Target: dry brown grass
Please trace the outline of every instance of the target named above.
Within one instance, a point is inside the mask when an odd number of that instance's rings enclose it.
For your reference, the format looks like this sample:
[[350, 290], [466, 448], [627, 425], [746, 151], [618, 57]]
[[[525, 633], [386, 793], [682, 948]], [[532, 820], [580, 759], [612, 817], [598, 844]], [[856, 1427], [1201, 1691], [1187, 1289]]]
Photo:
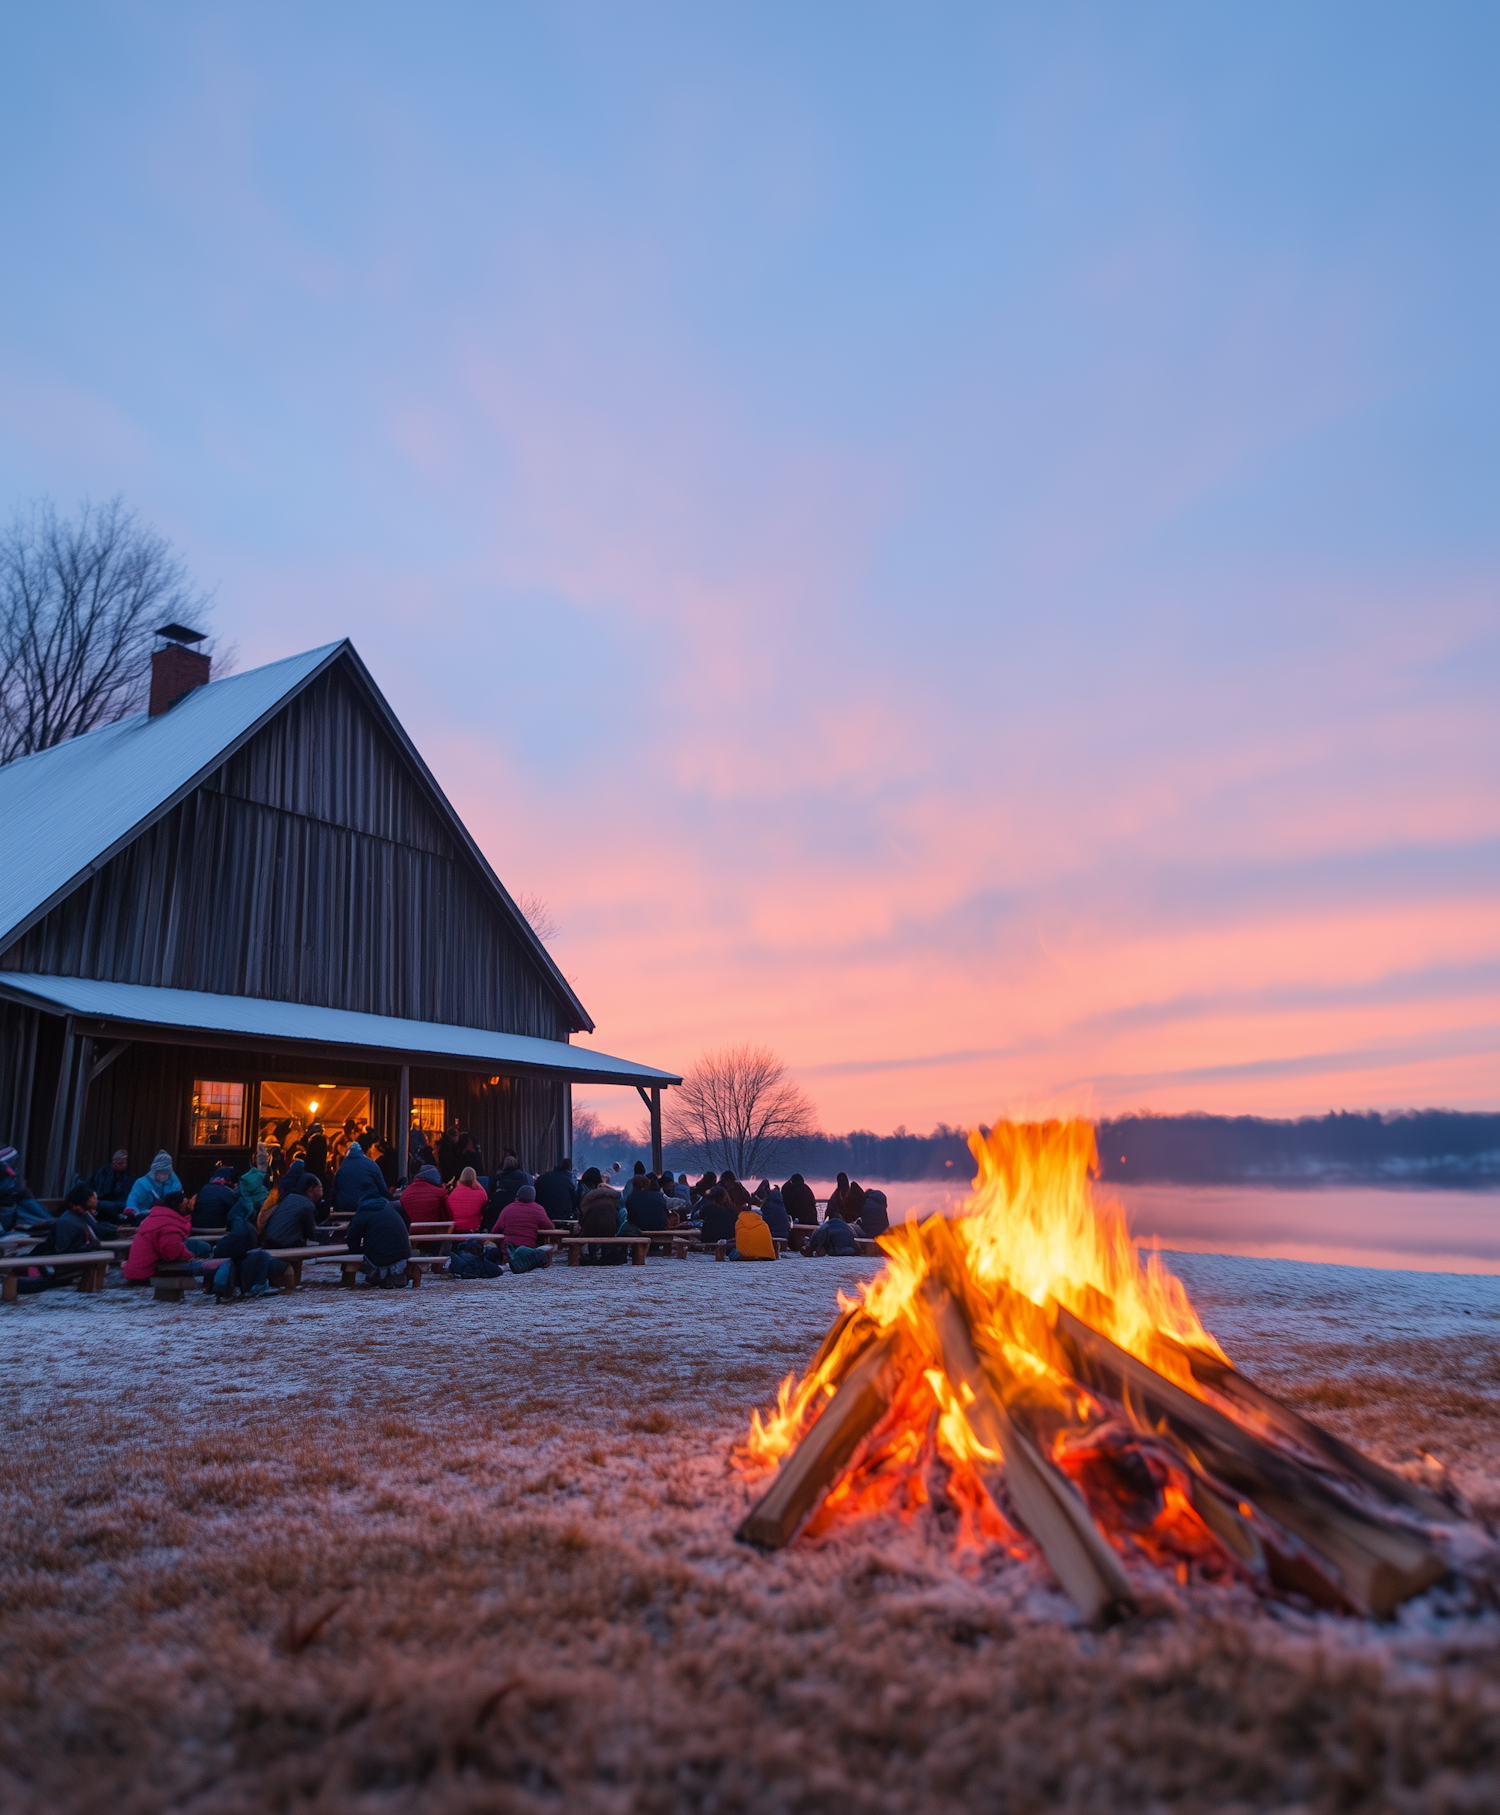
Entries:
[[[1362, 1627], [1276, 1622], [1248, 1606], [1196, 1602], [1096, 1638], [996, 1598], [979, 1563], [953, 1568], [871, 1526], [772, 1560], [742, 1552], [729, 1536], [745, 1496], [723, 1459], [751, 1398], [766, 1398], [785, 1362], [779, 1352], [685, 1355], [673, 1389], [651, 1370], [660, 1332], [615, 1322], [587, 1366], [523, 1333], [433, 1323], [443, 1288], [428, 1288], [362, 1324], [363, 1356], [334, 1294], [305, 1293], [258, 1325], [250, 1307], [150, 1327], [224, 1333], [240, 1394], [209, 1387], [167, 1418], [173, 1394], [150, 1376], [120, 1391], [83, 1390], [99, 1365], [88, 1338], [41, 1419], [10, 1405], [0, 1477], [8, 1516], [0, 1530], [0, 1806], [19, 1815], [245, 1810], [524, 1811], [1069, 1811], [1282, 1809], [1479, 1812], [1500, 1806], [1500, 1637], [1482, 1620], [1404, 1650]], [[1445, 1355], [1384, 1355], [1371, 1376], [1320, 1350], [1281, 1367], [1282, 1383], [1348, 1435], [1369, 1439], [1441, 1422], [1462, 1454], [1493, 1453], [1500, 1417], [1470, 1364], [1455, 1378]], [[244, 1357], [265, 1340], [265, 1364], [292, 1396], [257, 1390]], [[73, 1320], [107, 1353], [110, 1324], [91, 1309]], [[1477, 1363], [1500, 1381], [1500, 1351]]]

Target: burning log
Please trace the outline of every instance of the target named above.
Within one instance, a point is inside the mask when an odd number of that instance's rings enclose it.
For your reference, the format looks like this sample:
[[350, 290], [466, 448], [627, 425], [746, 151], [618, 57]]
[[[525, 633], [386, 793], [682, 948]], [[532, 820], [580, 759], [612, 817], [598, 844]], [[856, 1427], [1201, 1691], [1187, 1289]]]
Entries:
[[1000, 1504], [1001, 1483], [1026, 1530], [1044, 1554], [1064, 1588], [1086, 1619], [1094, 1622], [1134, 1606], [1134, 1596], [1120, 1562], [1095, 1525], [1078, 1490], [1042, 1453], [1012, 1418], [976, 1353], [968, 1323], [954, 1295], [935, 1278], [923, 1290], [940, 1343], [943, 1368], [953, 1392], [960, 1398], [965, 1419], [985, 1453], [973, 1459], [975, 1470], [990, 1496]]
[[[835, 1482], [860, 1444], [890, 1408], [904, 1370], [902, 1364], [910, 1342], [899, 1329], [877, 1334], [875, 1324], [866, 1318], [870, 1330], [850, 1330], [859, 1353], [842, 1377], [835, 1392], [800, 1443], [784, 1457], [772, 1485], [747, 1515], [736, 1534], [739, 1539], [773, 1549], [785, 1546], [817, 1499]], [[852, 1319], [847, 1312], [819, 1353], [819, 1362], [827, 1358]]]
[[1242, 1422], [1253, 1428], [1258, 1424], [1270, 1427], [1337, 1471], [1377, 1493], [1392, 1503], [1409, 1507], [1427, 1521], [1446, 1524], [1459, 1522], [1460, 1513], [1436, 1495], [1386, 1468], [1264, 1391], [1227, 1363], [1202, 1350], [1163, 1336], [1161, 1341], [1185, 1359], [1195, 1380], [1232, 1406]]
[[1259, 1438], [1216, 1407], [1200, 1401], [1060, 1306], [1055, 1331], [1070, 1358], [1075, 1377], [1122, 1403], [1142, 1429], [1169, 1431], [1182, 1446], [1195, 1472], [1251, 1501], [1315, 1555], [1312, 1559], [1290, 1552], [1272, 1557], [1272, 1578], [1323, 1600], [1319, 1585], [1330, 1579], [1317, 1565], [1331, 1566], [1335, 1589], [1355, 1610], [1382, 1616], [1447, 1573], [1448, 1565], [1419, 1534], [1381, 1520], [1346, 1498], [1305, 1463]]

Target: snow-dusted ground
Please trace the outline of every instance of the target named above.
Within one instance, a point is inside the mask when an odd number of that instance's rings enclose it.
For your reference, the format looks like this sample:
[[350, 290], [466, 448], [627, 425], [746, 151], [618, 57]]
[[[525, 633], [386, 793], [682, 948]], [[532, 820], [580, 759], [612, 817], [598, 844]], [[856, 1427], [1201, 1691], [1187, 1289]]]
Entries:
[[[1344, 1807], [1475, 1809], [1500, 1806], [1500, 1634], [1495, 1617], [1434, 1592], [1388, 1627], [1293, 1614], [1195, 1585], [1162, 1584], [1153, 1616], [1101, 1637], [1077, 1630], [1040, 1564], [955, 1549], [941, 1517], [868, 1521], [768, 1558], [732, 1541], [750, 1492], [727, 1458], [754, 1405], [808, 1358], [846, 1290], [881, 1263], [825, 1260], [738, 1267], [694, 1259], [377, 1291], [317, 1284], [267, 1303], [157, 1305], [140, 1292], [48, 1293], [0, 1311], [6, 1399], [5, 1643], [0, 1654], [0, 1805], [37, 1811], [95, 1807], [105, 1784], [124, 1809], [376, 1808], [789, 1809]], [[1249, 1374], [1398, 1467], [1429, 1448], [1485, 1510], [1500, 1508], [1500, 1280], [1172, 1255], [1214, 1333]]]

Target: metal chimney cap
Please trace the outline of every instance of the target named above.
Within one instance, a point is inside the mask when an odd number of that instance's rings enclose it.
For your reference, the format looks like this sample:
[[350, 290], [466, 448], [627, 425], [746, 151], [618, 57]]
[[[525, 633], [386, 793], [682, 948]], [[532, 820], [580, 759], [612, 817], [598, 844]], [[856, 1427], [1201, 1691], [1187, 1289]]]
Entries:
[[207, 633], [199, 632], [177, 624], [172, 623], [157, 628], [154, 634], [177, 644], [186, 645], [197, 643], [206, 639]]

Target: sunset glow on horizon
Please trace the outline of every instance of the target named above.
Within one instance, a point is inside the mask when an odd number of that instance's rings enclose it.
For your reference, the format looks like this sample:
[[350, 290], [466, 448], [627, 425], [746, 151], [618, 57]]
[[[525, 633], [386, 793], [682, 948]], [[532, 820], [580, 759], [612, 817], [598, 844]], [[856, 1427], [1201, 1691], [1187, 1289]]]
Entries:
[[[11, 22], [10, 167], [32, 170], [13, 228], [29, 277], [0, 298], [6, 501], [124, 494], [217, 592], [214, 623], [246, 668], [347, 634], [510, 892], [540, 894], [561, 925], [551, 950], [598, 1024], [589, 1045], [680, 1071], [707, 1048], [754, 1039], [783, 1056], [831, 1129], [925, 1129], [1053, 1108], [1297, 1114], [1500, 1103], [1500, 114], [1491, 101], [1500, 17], [1483, 7], [1211, 16], [1191, 7], [1044, 13], [536, 8], [344, 20], [278, 9], [123, 17], [88, 6], [87, 49], [64, 59], [45, 13]], [[634, 1092], [576, 1097], [633, 1129]]]

